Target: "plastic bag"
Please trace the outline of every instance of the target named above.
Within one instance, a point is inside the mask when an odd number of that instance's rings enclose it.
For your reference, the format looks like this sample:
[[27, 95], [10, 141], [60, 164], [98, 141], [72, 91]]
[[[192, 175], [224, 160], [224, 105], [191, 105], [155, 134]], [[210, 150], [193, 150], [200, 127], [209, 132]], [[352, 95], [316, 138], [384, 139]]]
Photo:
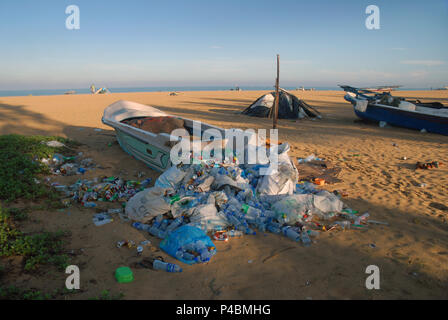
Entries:
[[336, 195], [325, 190], [322, 191], [318, 194], [314, 195], [313, 199], [313, 203], [314, 207], [324, 213], [331, 212], [341, 212], [344, 204], [343, 203]]
[[204, 242], [206, 246], [211, 247], [215, 247], [215, 246], [209, 237], [205, 233], [204, 231], [196, 227], [188, 225], [185, 225], [180, 227], [174, 231], [160, 243], [160, 247], [163, 251], [182, 262], [190, 265], [195, 263], [195, 261], [176, 258], [177, 251], [188, 244], [200, 240]]
[[306, 211], [313, 207], [313, 200], [312, 195], [307, 194], [303, 194], [299, 195], [295, 194], [294, 195], [288, 196], [273, 204], [272, 209], [276, 214], [276, 220], [292, 225], [302, 218]]
[[190, 217], [190, 222], [194, 224], [200, 225], [205, 230], [210, 231], [214, 229], [218, 226], [224, 228], [228, 226], [228, 222], [219, 215], [214, 203], [214, 198], [212, 203], [211, 201], [204, 205], [200, 205], [194, 209]]
[[170, 204], [165, 200], [164, 196], [167, 191], [172, 193], [172, 189], [162, 188], [156, 187], [152, 187], [139, 192], [130, 199], [127, 204], [125, 210], [127, 215], [130, 219], [144, 223], [148, 222], [155, 217], [167, 213], [170, 209]]
[[193, 211], [195, 206], [199, 203], [198, 199], [194, 197], [183, 197], [178, 201], [174, 202], [171, 206], [171, 214], [173, 218], [176, 218], [182, 215], [187, 215], [187, 216], [191, 215], [192, 211]]
[[203, 182], [196, 187], [198, 193], [199, 192], [209, 192], [212, 184], [214, 182], [215, 178], [212, 176], [207, 176], [203, 181]]
[[159, 176], [155, 183], [155, 187], [176, 189], [176, 185], [180, 182], [182, 181], [186, 174], [187, 173], [180, 169], [175, 166], [172, 166], [172, 167]]
[[316, 195], [312, 194], [296, 194], [288, 196], [273, 204], [272, 208], [276, 214], [277, 220], [291, 225], [300, 220], [305, 213], [315, 214], [321, 218], [325, 218], [327, 213], [334, 212], [341, 212], [343, 207], [343, 202], [336, 196], [326, 191], [323, 191]]
[[257, 188], [257, 192], [263, 195], [278, 195], [287, 194], [292, 195], [294, 192], [296, 183], [298, 179], [298, 171], [294, 164], [288, 156], [288, 152], [290, 148], [288, 143], [284, 143], [277, 148], [273, 148], [272, 152], [278, 152], [278, 168], [272, 170], [271, 174], [263, 176], [259, 181]]

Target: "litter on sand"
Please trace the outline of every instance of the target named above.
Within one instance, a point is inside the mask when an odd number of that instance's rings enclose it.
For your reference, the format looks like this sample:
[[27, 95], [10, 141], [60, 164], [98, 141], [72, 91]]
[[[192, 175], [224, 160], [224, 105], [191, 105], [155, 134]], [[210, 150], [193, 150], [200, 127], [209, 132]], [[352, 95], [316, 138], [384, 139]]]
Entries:
[[[233, 237], [254, 235], [258, 232], [269, 232], [284, 236], [309, 248], [320, 233], [335, 230], [368, 230], [369, 213], [361, 214], [345, 206], [341, 200], [341, 196], [315, 187], [323, 183], [305, 182], [298, 184], [298, 170], [287, 155], [289, 148], [288, 143], [278, 147], [279, 157], [279, 169], [271, 175], [259, 175], [259, 169], [270, 165], [240, 165], [236, 160], [232, 163], [216, 163], [212, 161], [204, 161], [194, 164], [183, 164], [172, 167], [160, 175], [154, 186], [137, 193], [128, 201], [125, 210], [125, 215], [132, 220], [134, 227], [162, 240], [160, 248], [175, 259], [187, 264], [208, 263], [217, 252], [212, 240], [226, 242]], [[387, 224], [381, 222], [371, 221], [377, 224]]]
[[[99, 227], [114, 221], [113, 215], [118, 214], [122, 221], [130, 220], [133, 227], [161, 240], [159, 247], [171, 257], [189, 265], [201, 263], [209, 263], [217, 253], [217, 249], [213, 241], [229, 242], [233, 238], [254, 235], [258, 232], [264, 233], [268, 232], [281, 235], [308, 248], [322, 232], [330, 232], [334, 230], [367, 230], [370, 224], [388, 224], [369, 219], [369, 213], [359, 214], [345, 205], [341, 200], [343, 192], [329, 192], [318, 187], [326, 184], [326, 179], [316, 178], [311, 181], [300, 181], [297, 167], [288, 155], [289, 145], [285, 143], [271, 148], [271, 152], [278, 152], [277, 169], [272, 170], [270, 175], [261, 175], [262, 169], [267, 169], [271, 164], [239, 164], [237, 156], [233, 156], [233, 161], [221, 162], [201, 160], [171, 167], [160, 175], [153, 186], [149, 187], [151, 178], [140, 181], [124, 180], [118, 177], [103, 177], [90, 180], [78, 180], [75, 184], [68, 186], [52, 183], [53, 187], [65, 196], [65, 205], [69, 206], [70, 202], [79, 203], [85, 207], [96, 208], [99, 202], [118, 202], [122, 206], [94, 214], [92, 219], [94, 224]], [[56, 174], [66, 174], [73, 171], [71, 165], [81, 165], [88, 168], [94, 165], [92, 159], [80, 159], [81, 155], [69, 159], [57, 154], [49, 161]], [[182, 272], [182, 267], [155, 258], [152, 262], [152, 269], [170, 272]], [[138, 256], [142, 255], [151, 241], [147, 241], [137, 244], [132, 241], [119, 241], [115, 246], [133, 248]], [[322, 160], [313, 155], [301, 161], [302, 165]]]

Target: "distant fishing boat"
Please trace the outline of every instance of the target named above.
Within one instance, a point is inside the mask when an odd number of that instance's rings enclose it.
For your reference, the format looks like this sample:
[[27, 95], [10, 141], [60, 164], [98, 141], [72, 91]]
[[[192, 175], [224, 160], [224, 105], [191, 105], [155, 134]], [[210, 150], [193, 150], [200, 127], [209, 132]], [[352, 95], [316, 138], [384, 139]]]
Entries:
[[394, 97], [385, 92], [381, 93], [372, 92], [372, 91], [353, 87], [340, 85], [343, 90], [347, 92], [344, 98], [354, 106], [354, 112], [359, 118], [379, 122], [383, 121], [392, 125], [414, 129], [448, 135], [448, 108], [439, 102], [423, 103], [419, 100], [411, 101], [407, 101], [403, 98]]
[[65, 95], [69, 95], [77, 93], [75, 92], [77, 91], [71, 90], [69, 91], [64, 92]]

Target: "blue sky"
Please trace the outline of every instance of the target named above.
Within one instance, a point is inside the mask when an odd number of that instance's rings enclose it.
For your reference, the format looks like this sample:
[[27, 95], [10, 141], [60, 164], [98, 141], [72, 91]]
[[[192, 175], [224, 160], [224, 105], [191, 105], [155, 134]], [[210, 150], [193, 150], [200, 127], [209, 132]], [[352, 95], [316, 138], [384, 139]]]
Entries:
[[[217, 1], [213, 0], [165, 1], [132, 0], [126, 1], [34, 0], [1, 0], [0, 5], [0, 90], [77, 88], [88, 87], [92, 82], [99, 86], [117, 87], [136, 86], [172, 86], [235, 85], [246, 86], [273, 85], [275, 76], [275, 55], [279, 52], [281, 59], [281, 86], [334, 86], [340, 83], [366, 86], [389, 84], [400, 84], [409, 87], [437, 87], [448, 84], [448, 0], [405, 1], [363, 0], [320, 0], [310, 1], [288, 0], [269, 1], [235, 0]], [[365, 27], [366, 7], [373, 4], [380, 8], [380, 30], [369, 30]], [[80, 30], [67, 30], [65, 8], [72, 3], [80, 8]]]

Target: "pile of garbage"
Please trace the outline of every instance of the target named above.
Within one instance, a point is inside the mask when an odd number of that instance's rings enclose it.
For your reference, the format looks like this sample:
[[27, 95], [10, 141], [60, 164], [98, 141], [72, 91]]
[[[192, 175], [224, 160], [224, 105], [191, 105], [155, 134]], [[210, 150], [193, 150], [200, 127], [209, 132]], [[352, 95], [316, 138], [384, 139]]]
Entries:
[[177, 259], [188, 264], [207, 262], [217, 252], [208, 234], [218, 241], [227, 241], [231, 236], [255, 235], [257, 231], [281, 234], [296, 242], [301, 242], [305, 246], [311, 245], [313, 239], [323, 232], [335, 229], [366, 228], [368, 213], [358, 216], [356, 211], [346, 208], [338, 195], [318, 188], [312, 182], [298, 183], [298, 170], [288, 156], [289, 146], [286, 142], [277, 149], [279, 156], [278, 168], [273, 170], [270, 175], [260, 175], [260, 169], [267, 169], [270, 165], [239, 165], [237, 160], [232, 163], [216, 163], [210, 160], [197, 163], [174, 166], [163, 173], [156, 181], [154, 187], [139, 192], [128, 201], [125, 210], [126, 216], [134, 221], [133, 226], [163, 240], [160, 245], [161, 249]]
[[[69, 176], [79, 174], [77, 175], [83, 174], [88, 170], [95, 170], [96, 166], [91, 158], [82, 158], [83, 154], [81, 151], [77, 156], [65, 156], [61, 154], [55, 153], [52, 158], [45, 158], [41, 159], [41, 162], [49, 167], [52, 174], [57, 175]], [[54, 144], [49, 146], [55, 146]]]
[[80, 203], [86, 207], [97, 207], [96, 201], [109, 202], [120, 202], [124, 206], [127, 201], [135, 195], [149, 186], [151, 182], [151, 177], [142, 181], [126, 180], [116, 177], [104, 177], [99, 179], [95, 178], [92, 180], [81, 179], [69, 186], [63, 185], [56, 183], [50, 185], [66, 196], [66, 200]]

